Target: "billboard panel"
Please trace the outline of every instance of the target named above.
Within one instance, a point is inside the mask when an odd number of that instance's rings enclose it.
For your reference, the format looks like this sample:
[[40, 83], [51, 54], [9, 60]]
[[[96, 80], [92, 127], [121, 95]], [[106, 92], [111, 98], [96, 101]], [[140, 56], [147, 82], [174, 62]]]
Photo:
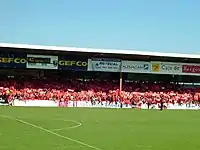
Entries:
[[91, 58], [93, 59], [88, 59], [88, 71], [96, 71], [111, 72], [120, 72], [121, 70], [121, 60], [117, 59], [113, 59], [99, 58]]
[[122, 61], [122, 72], [133, 73], [150, 73], [150, 64], [149, 62], [135, 61]]
[[180, 63], [164, 62], [151, 62], [151, 73], [166, 74], [176, 74], [180, 75], [182, 72], [182, 64]]
[[196, 75], [200, 75], [200, 63], [199, 65], [197, 64], [183, 64], [182, 67], [182, 73], [185, 74], [191, 75], [195, 74]]
[[3, 68], [25, 68], [26, 66], [26, 54], [21, 53], [5, 52], [0, 52], [0, 67]]
[[27, 59], [26, 68], [44, 69], [58, 69], [58, 56], [41, 55], [39, 55], [27, 54]]
[[88, 64], [88, 60], [86, 59], [79, 59], [75, 58], [75, 59], [64, 57], [66, 56], [61, 56], [59, 57], [58, 66], [60, 70], [67, 70], [82, 71], [86, 71], [87, 69]]

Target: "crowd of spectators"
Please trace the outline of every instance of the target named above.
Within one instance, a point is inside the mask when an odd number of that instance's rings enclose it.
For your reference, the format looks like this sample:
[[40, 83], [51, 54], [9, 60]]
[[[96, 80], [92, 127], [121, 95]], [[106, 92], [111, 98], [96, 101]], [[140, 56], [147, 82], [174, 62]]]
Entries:
[[129, 105], [135, 105], [139, 107], [144, 103], [149, 105], [153, 104], [157, 104], [161, 101], [168, 104], [175, 104], [196, 103], [196, 104], [200, 102], [200, 93], [198, 92], [198, 88], [184, 88], [178, 85], [179, 84], [162, 83], [134, 82], [123, 82], [123, 87], [120, 93], [119, 86], [119, 81], [108, 81], [90, 80], [70, 80], [66, 81], [42, 79], [22, 80], [18, 80], [10, 79], [6, 80], [0, 81], [0, 96], [10, 101], [17, 99], [25, 101], [28, 100], [42, 100], [65, 101], [65, 102], [72, 101], [89, 101], [93, 103], [100, 103], [106, 101], [110, 103], [117, 102]]

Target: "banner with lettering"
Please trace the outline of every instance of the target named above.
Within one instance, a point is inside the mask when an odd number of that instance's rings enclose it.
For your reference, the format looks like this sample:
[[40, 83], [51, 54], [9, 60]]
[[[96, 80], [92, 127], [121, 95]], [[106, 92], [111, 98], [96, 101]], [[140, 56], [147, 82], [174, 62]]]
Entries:
[[88, 61], [87, 59], [81, 59], [74, 57], [76, 59], [69, 58], [64, 56], [60, 56], [59, 58], [58, 65], [59, 69], [62, 70], [67, 70], [82, 71], [87, 71]]
[[182, 72], [183, 74], [192, 75], [200, 75], [200, 64], [183, 64], [182, 67]]
[[134, 61], [122, 61], [122, 72], [133, 73], [150, 73], [150, 62]]
[[151, 73], [164, 74], [178, 74], [178, 75], [182, 74], [182, 65], [181, 63], [165, 62], [151, 62]]
[[3, 68], [26, 68], [26, 54], [22, 53], [6, 52], [0, 52], [0, 67]]
[[93, 59], [88, 59], [88, 71], [96, 71], [111, 72], [120, 72], [121, 70], [121, 60], [117, 59], [113, 59], [101, 58], [91, 58]]
[[26, 68], [44, 69], [58, 69], [58, 56], [41, 55], [39, 55], [27, 54], [27, 59]]

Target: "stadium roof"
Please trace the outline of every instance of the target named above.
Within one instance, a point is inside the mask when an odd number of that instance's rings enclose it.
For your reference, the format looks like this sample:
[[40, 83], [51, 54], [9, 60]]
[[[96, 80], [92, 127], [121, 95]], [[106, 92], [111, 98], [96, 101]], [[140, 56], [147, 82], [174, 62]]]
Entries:
[[112, 54], [127, 55], [135, 55], [152, 56], [168, 57], [181, 58], [200, 58], [200, 55], [198, 54], [186, 54], [174, 53], [170, 53], [152, 52], [142, 51], [128, 50], [110, 49], [101, 49], [85, 48], [67, 47], [49, 46], [36, 45], [20, 44], [2, 43], [0, 43], [0, 47], [10, 48], [27, 49], [40, 50], [57, 51], [73, 52], [77, 52], [94, 53]]

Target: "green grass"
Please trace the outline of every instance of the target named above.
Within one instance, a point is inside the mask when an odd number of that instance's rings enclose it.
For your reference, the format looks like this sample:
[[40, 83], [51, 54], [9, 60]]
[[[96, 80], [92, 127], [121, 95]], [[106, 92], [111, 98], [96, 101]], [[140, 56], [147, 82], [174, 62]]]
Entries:
[[[103, 150], [200, 150], [200, 111], [185, 111], [187, 110], [178, 111], [168, 110], [161, 112], [157, 110], [144, 110], [122, 109], [73, 108], [39, 108], [17, 107], [0, 107], [0, 115], [5, 115], [11, 117], [11, 119], [9, 118], [0, 117], [0, 150], [92, 150], [92, 148], [70, 140], [66, 139], [66, 137], [82, 142]], [[65, 120], [74, 120], [82, 123], [82, 126], [72, 129], [67, 129], [78, 124], [68, 121], [62, 121]], [[65, 128], [65, 130], [59, 131], [54, 131], [58, 135], [52, 134], [51, 130], [58, 128]], [[31, 123], [28, 125], [13, 119], [16, 118], [29, 123]], [[29, 126], [34, 123], [37, 127]], [[60, 138], [59, 135], [65, 136]], [[42, 127], [42, 129], [37, 128], [38, 127]]]

